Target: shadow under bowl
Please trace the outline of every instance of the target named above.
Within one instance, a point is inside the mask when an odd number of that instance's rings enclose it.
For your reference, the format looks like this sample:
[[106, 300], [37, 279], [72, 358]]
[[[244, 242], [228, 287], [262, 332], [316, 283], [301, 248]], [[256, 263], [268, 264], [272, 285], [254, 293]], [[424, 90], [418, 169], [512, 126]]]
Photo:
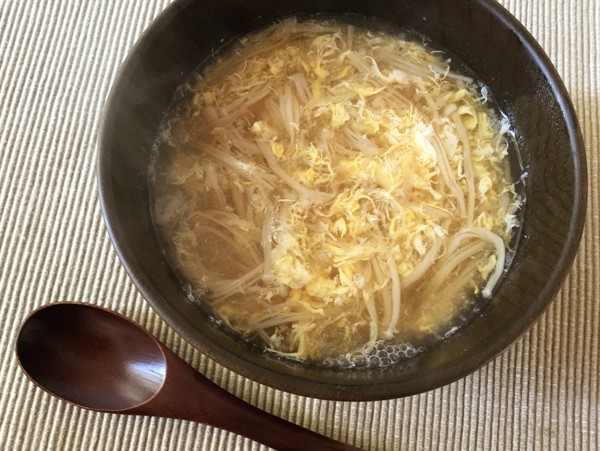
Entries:
[[[181, 336], [217, 362], [246, 377], [281, 390], [312, 397], [340, 400], [372, 400], [402, 397], [434, 389], [466, 376], [504, 351], [534, 324], [556, 295], [574, 259], [583, 229], [587, 192], [587, 173], [583, 141], [571, 102], [563, 84], [547, 56], [523, 26], [494, 0], [298, 0], [294, 2], [223, 0], [176, 0], [156, 19], [134, 47], [118, 74], [105, 110], [98, 150], [98, 177], [100, 201], [110, 237], [126, 270], [149, 305]], [[361, 370], [332, 370], [278, 358], [255, 350], [214, 324], [209, 315], [188, 300], [177, 277], [164, 256], [152, 223], [148, 179], [152, 145], [162, 118], [178, 88], [194, 70], [220, 46], [288, 15], [319, 15], [351, 20], [411, 29], [429, 38], [433, 47], [447, 49], [468, 65], [488, 86], [515, 129], [521, 155], [526, 199], [520, 241], [513, 261], [491, 299], [460, 331], [403, 365]]]

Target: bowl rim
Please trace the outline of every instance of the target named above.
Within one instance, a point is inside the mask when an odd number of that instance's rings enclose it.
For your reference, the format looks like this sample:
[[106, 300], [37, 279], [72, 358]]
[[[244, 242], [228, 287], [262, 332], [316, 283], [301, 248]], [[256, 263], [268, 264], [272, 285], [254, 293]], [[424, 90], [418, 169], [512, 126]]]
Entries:
[[144, 299], [161, 318], [184, 339], [210, 358], [247, 378], [278, 389], [301, 395], [333, 400], [358, 401], [388, 399], [418, 394], [441, 387], [469, 375], [506, 351], [536, 323], [555, 298], [574, 261], [583, 232], [587, 205], [587, 166], [584, 142], [575, 111], [567, 90], [555, 67], [541, 46], [520, 22], [503, 6], [495, 0], [464, 0], [477, 4], [512, 32], [534, 60], [546, 78], [563, 114], [569, 138], [575, 173], [573, 214], [570, 219], [563, 252], [554, 267], [555, 271], [545, 284], [539, 296], [545, 300], [536, 305], [528, 320], [489, 347], [457, 365], [446, 369], [442, 378], [436, 377], [424, 378], [404, 386], [391, 383], [379, 384], [374, 388], [358, 384], [342, 386], [302, 379], [263, 367], [257, 368], [255, 364], [231, 353], [209, 340], [198, 341], [190, 338], [195, 330], [169, 303], [155, 302], [162, 297], [141, 269], [130, 247], [123, 238], [124, 232], [118, 219], [110, 168], [111, 158], [110, 154], [101, 150], [107, 146], [114, 124], [111, 119], [118, 106], [119, 100], [117, 93], [125, 82], [125, 72], [137, 53], [155, 39], [156, 35], [183, 9], [195, 0], [176, 0], [165, 8], [142, 34], [130, 51], [117, 72], [103, 111], [97, 149], [97, 179], [99, 200], [105, 224], [112, 243], [123, 267]]

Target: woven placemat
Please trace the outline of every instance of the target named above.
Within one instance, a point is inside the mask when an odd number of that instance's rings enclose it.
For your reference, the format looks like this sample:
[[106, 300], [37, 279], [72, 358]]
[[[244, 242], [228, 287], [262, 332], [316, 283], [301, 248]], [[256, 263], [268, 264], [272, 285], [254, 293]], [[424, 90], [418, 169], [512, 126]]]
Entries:
[[199, 354], [161, 321], [141, 298], [119, 263], [105, 230], [96, 193], [95, 152], [102, 109], [118, 67], [145, 27], [167, 6], [169, 0], [0, 0], [0, 315], [3, 324], [0, 333], [0, 450], [210, 450], [259, 449], [261, 445], [226, 432], [189, 422], [140, 417], [126, 417], [85, 411], [57, 400], [33, 386], [16, 365], [13, 348], [19, 324], [33, 308], [53, 301], [86, 301], [114, 309], [140, 323], [196, 368], [241, 398], [265, 410], [329, 436], [369, 450], [460, 450], [471, 449], [576, 450], [599, 449], [600, 235], [598, 187], [600, 38], [600, 3], [595, 0], [505, 0], [501, 1], [532, 32], [555, 64], [570, 92], [583, 129], [588, 155], [590, 190], [587, 222], [580, 251], [562, 291], [538, 323], [507, 352], [472, 375], [440, 389], [409, 398], [379, 402], [330, 402], [290, 395], [253, 382], [232, 373]]

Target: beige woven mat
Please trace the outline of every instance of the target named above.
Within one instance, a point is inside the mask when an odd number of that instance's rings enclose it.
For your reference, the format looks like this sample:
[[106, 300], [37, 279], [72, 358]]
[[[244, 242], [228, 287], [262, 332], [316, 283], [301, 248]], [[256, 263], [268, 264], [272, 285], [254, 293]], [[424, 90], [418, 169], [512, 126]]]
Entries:
[[254, 405], [309, 428], [369, 450], [458, 450], [473, 449], [572, 450], [599, 449], [600, 414], [599, 410], [600, 278], [598, 179], [599, 162], [598, 103], [600, 68], [600, 5], [597, 0], [502, 0], [503, 4], [518, 17], [540, 42], [566, 81], [580, 119], [587, 147], [590, 181], [588, 216], [582, 246], [562, 292], [537, 325], [507, 352], [471, 376], [443, 388], [414, 397], [380, 402], [350, 403], [320, 401], [279, 392], [234, 375], [205, 358], [178, 337], [149, 309], [122, 269], [105, 231], [96, 194], [95, 173], [95, 148], [102, 108], [117, 68], [143, 29], [168, 4], [168, 0], [0, 0], [0, 319], [0, 450], [209, 450], [260, 449], [258, 444], [216, 429], [182, 421], [120, 416], [84, 411], [56, 400], [34, 387], [19, 370], [12, 350], [18, 325], [28, 312], [42, 304], [59, 301], [85, 301], [113, 308], [139, 322], [207, 376]]

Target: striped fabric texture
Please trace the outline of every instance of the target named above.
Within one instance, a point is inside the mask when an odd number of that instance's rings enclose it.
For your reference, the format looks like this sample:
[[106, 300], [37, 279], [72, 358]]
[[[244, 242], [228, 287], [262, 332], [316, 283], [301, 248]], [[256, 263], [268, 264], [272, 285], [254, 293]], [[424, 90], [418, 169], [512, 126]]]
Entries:
[[600, 4], [597, 0], [500, 0], [539, 40], [564, 79], [578, 114], [586, 143], [590, 180], [588, 215], [581, 248], [562, 291], [538, 323], [509, 350], [474, 374], [440, 389], [409, 398], [375, 402], [333, 402], [295, 396], [256, 383], [235, 374], [206, 358], [175, 334], [145, 303], [120, 265], [104, 227], [96, 191], [96, 146], [102, 109], [118, 68], [140, 34], [168, 4], [169, 0], [0, 0], [0, 319], [0, 450], [258, 450], [266, 447], [222, 430], [188, 422], [144, 417], [128, 417], [84, 411], [56, 399], [34, 387], [18, 367], [13, 350], [20, 322], [37, 306], [58, 301], [84, 301], [113, 309], [135, 320], [216, 383], [257, 407], [326, 435], [368, 450], [594, 450], [600, 449], [600, 282], [599, 154]]

